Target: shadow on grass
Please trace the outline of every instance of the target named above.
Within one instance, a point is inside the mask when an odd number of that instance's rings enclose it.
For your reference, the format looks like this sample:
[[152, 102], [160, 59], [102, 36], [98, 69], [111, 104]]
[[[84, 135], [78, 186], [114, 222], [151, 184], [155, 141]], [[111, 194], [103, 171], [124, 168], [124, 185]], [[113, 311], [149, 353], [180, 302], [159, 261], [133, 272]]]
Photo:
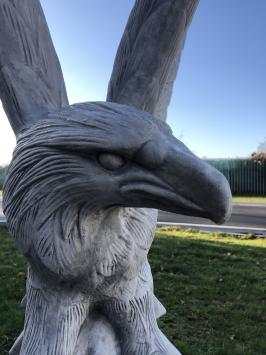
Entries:
[[[160, 236], [156, 238], [149, 254], [149, 258], [153, 271], [156, 295], [165, 306], [168, 313], [159, 320], [160, 326], [169, 338], [184, 355], [265, 355], [266, 343], [265, 337], [266, 329], [266, 250], [263, 243], [257, 248], [258, 241], [249, 241], [247, 246], [245, 241], [238, 241], [236, 246], [233, 238], [225, 243], [211, 235], [207, 235], [202, 239], [197, 239], [193, 233], [187, 233], [186, 236]], [[1, 316], [0, 333], [0, 354], [7, 354], [14, 340], [21, 330], [23, 325], [23, 313], [18, 305], [25, 291], [26, 266], [13, 241], [8, 234], [5, 228], [0, 228], [0, 312]]]
[[234, 237], [226, 243], [213, 240], [209, 234], [209, 240], [196, 239], [192, 234], [187, 237], [160, 236], [156, 238], [149, 257], [153, 271], [156, 295], [160, 299], [167, 309], [167, 314], [161, 318], [160, 325], [163, 330], [184, 355], [206, 354], [215, 355], [239, 355], [260, 355], [265, 354], [266, 344], [265, 336], [266, 328], [266, 248], [252, 246], [251, 240], [248, 246], [234, 245]]
[[25, 293], [26, 265], [23, 257], [19, 252], [14, 242], [4, 227], [0, 227], [0, 316], [1, 320], [0, 325], [0, 354], [2, 355], [7, 354], [15, 339], [21, 331], [23, 326], [23, 320], [24, 314], [20, 307], [20, 302]]

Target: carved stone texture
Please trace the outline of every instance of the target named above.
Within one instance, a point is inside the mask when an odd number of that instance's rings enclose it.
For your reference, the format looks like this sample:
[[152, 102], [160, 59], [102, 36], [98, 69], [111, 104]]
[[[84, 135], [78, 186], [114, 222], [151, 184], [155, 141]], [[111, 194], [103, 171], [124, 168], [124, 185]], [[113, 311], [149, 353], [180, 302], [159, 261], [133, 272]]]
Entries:
[[0, 95], [9, 120], [17, 136], [17, 143], [5, 182], [3, 203], [9, 229], [28, 262], [27, 292], [23, 302], [25, 306], [25, 322], [23, 331], [9, 354], [78, 355], [147, 355], [164, 354], [175, 355], [179, 353], [158, 328], [156, 319], [166, 311], [154, 295], [152, 274], [147, 258], [156, 226], [157, 208], [183, 214], [207, 217], [220, 224], [229, 217], [231, 208], [231, 193], [227, 182], [223, 175], [192, 154], [185, 145], [174, 137], [164, 121], [187, 28], [197, 3], [195, 0], [139, 0], [135, 3], [119, 48], [109, 86], [108, 102], [82, 103], [69, 106], [59, 63], [51, 41], [39, 0], [0, 0]]

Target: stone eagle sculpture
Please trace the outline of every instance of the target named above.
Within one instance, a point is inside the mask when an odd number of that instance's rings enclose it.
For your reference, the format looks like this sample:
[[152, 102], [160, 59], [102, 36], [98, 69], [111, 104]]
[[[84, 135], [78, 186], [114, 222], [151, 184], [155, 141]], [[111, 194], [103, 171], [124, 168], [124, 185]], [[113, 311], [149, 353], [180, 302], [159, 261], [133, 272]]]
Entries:
[[9, 230], [28, 263], [24, 329], [9, 354], [32, 355], [131, 355], [180, 354], [159, 329], [156, 319], [164, 313], [164, 308], [154, 295], [152, 275], [147, 257], [154, 235], [158, 209], [208, 218], [220, 224], [229, 217], [231, 208], [231, 193], [226, 179], [217, 171], [195, 156], [174, 136], [165, 122], [167, 110], [187, 29], [197, 4], [198, 0], [137, 0], [131, 13], [117, 53], [106, 102], [89, 102], [69, 105], [60, 65], [52, 43], [42, 9], [38, 0], [0, 0], [0, 97], [9, 120], [17, 138], [17, 143], [4, 186], [3, 204]]

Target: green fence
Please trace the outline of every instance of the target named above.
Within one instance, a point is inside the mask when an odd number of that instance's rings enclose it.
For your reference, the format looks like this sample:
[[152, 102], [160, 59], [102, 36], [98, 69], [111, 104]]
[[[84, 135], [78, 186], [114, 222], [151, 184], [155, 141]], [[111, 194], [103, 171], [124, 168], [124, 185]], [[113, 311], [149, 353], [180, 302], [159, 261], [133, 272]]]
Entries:
[[3, 187], [3, 184], [5, 176], [5, 175], [7, 168], [8, 167], [1, 167], [0, 165], [0, 191]]
[[207, 162], [216, 168], [223, 173], [228, 180], [230, 185], [231, 189], [233, 195], [251, 195], [266, 196], [266, 160], [259, 161], [255, 161], [248, 159], [227, 159], [229, 160], [221, 159], [217, 159], [209, 160], [208, 158]]

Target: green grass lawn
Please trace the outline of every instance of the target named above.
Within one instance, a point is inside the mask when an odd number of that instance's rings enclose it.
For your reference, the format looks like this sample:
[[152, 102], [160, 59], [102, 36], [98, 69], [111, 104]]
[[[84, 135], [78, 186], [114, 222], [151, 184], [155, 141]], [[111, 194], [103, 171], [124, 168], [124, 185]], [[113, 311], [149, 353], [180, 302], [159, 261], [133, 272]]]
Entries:
[[233, 202], [238, 203], [244, 202], [245, 203], [255, 203], [253, 202], [258, 203], [256, 202], [262, 203], [266, 203], [266, 197], [256, 197], [240, 196], [233, 196]]
[[23, 325], [23, 313], [19, 306], [21, 300], [25, 292], [26, 269], [24, 259], [17, 250], [16, 246], [4, 227], [0, 227], [0, 320], [1, 318], [0, 327], [0, 355], [8, 354], [8, 351], [14, 340], [21, 330]]
[[[155, 293], [167, 309], [167, 314], [160, 319], [160, 327], [184, 355], [266, 355], [266, 239], [252, 239], [203, 233], [178, 231], [172, 228], [159, 228], [149, 257], [153, 271], [155, 286]], [[22, 327], [23, 319], [23, 313], [18, 306], [24, 293], [25, 275], [25, 263], [4, 228], [0, 228], [0, 312], [1, 316], [0, 331], [0, 354], [6, 354], [14, 339], [19, 333]]]

